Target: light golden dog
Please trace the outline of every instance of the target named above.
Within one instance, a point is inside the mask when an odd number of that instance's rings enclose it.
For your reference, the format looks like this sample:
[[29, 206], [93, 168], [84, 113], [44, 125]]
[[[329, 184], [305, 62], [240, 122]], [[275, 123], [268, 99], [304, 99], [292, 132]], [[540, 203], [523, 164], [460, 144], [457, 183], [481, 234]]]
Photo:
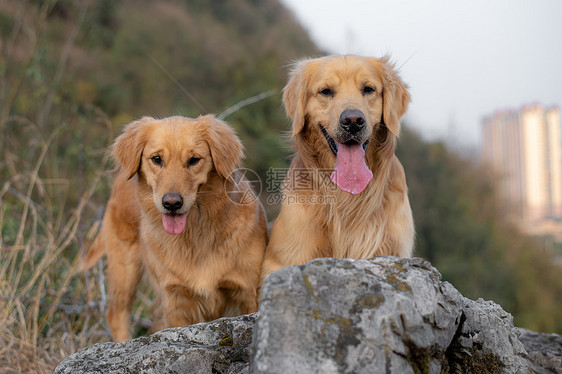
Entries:
[[399, 77], [387, 58], [379, 59], [354, 56], [331, 56], [322, 58], [301, 61], [294, 66], [283, 94], [285, 108], [292, 121], [292, 132], [297, 152], [284, 183], [284, 201], [279, 215], [273, 225], [265, 257], [262, 277], [284, 266], [306, 263], [313, 258], [330, 257], [369, 258], [382, 255], [411, 256], [414, 242], [414, 228], [403, 167], [394, 154], [399, 128], [399, 120], [406, 111], [410, 98], [407, 87]]
[[108, 274], [109, 296], [108, 320], [115, 341], [130, 339], [130, 317], [137, 286], [144, 268], [148, 271], [157, 295], [153, 305], [153, 330], [207, 321], [238, 312], [251, 313], [257, 310], [256, 295], [264, 253], [267, 242], [266, 220], [263, 208], [253, 193], [249, 184], [236, 170], [242, 156], [241, 143], [230, 127], [212, 116], [202, 116], [196, 119], [173, 117], [160, 120], [146, 117], [128, 125], [114, 145], [113, 152], [120, 169], [114, 180], [114, 185], [100, 231], [82, 263], [81, 270], [91, 267], [106, 252], [108, 256]]

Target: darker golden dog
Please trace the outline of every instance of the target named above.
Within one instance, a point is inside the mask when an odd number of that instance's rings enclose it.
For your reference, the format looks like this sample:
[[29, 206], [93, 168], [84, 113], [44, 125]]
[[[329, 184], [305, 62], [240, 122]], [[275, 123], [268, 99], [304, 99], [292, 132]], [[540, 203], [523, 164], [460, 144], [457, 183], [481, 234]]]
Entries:
[[82, 270], [89, 268], [106, 252], [108, 257], [109, 308], [108, 319], [114, 340], [119, 341], [130, 338], [129, 328], [131, 309], [137, 286], [144, 268], [148, 271], [157, 295], [152, 308], [154, 330], [212, 320], [236, 312], [249, 313], [257, 310], [256, 294], [267, 238], [265, 212], [257, 199], [247, 199], [251, 186], [235, 170], [242, 156], [242, 147], [238, 138], [229, 126], [211, 116], [203, 116], [196, 119], [173, 117], [160, 120], [144, 118], [127, 126], [124, 132], [115, 142], [113, 153], [120, 167], [99, 233], [82, 264]]
[[379, 59], [354, 56], [332, 56], [298, 62], [293, 69], [283, 94], [285, 108], [292, 121], [292, 132], [297, 152], [284, 183], [284, 201], [279, 215], [274, 223], [266, 253], [262, 278], [281, 267], [296, 264], [303, 264], [316, 257], [337, 257], [368, 258], [382, 255], [411, 256], [414, 240], [414, 227], [403, 168], [394, 153], [399, 129], [399, 120], [406, 111], [410, 98], [407, 87], [402, 81], [387, 58]]

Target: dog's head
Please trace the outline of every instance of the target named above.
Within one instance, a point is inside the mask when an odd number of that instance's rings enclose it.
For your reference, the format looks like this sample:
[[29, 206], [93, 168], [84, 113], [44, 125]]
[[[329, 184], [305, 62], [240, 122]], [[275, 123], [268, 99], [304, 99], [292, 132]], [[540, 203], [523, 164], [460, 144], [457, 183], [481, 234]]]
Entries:
[[116, 141], [113, 148], [113, 154], [119, 165], [130, 179], [138, 174], [138, 199], [143, 208], [162, 215], [162, 223], [169, 234], [180, 234], [185, 226], [187, 213], [197, 198], [198, 190], [214, 175], [224, 179], [238, 166], [242, 156], [242, 145], [230, 126], [210, 115], [195, 118], [173, 117], [158, 120], [150, 117], [145, 117], [128, 125]]
[[379, 59], [354, 56], [329, 56], [326, 57], [298, 62], [290, 74], [290, 79], [283, 92], [283, 99], [287, 113], [293, 121], [293, 136], [298, 136], [306, 132], [323, 141], [321, 147], [331, 152], [332, 164], [336, 164], [332, 180], [343, 190], [353, 194], [360, 193], [372, 178], [372, 173], [365, 164], [365, 152], [377, 131], [382, 126], [386, 127], [392, 136], [399, 136], [399, 120], [406, 111], [410, 98], [407, 87], [402, 81], [387, 58]]

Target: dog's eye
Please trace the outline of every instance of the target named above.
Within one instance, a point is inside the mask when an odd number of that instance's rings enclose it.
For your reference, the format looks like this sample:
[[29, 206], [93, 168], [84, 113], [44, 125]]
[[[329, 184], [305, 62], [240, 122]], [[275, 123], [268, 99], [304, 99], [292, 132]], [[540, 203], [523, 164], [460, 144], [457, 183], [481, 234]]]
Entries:
[[151, 159], [151, 160], [155, 165], [162, 166], [163, 161], [161, 157], [159, 156], [153, 156]]
[[334, 91], [331, 89], [329, 88], [325, 88], [321, 90], [320, 91], [319, 93], [324, 96], [328, 96], [330, 97], [334, 95]]
[[194, 157], [193, 157], [188, 161], [188, 165], [193, 166], [191, 165], [196, 165], [200, 160], [200, 158]]
[[373, 87], [369, 86], [365, 86], [362, 91], [363, 94], [366, 95], [370, 94], [375, 92], [375, 89]]

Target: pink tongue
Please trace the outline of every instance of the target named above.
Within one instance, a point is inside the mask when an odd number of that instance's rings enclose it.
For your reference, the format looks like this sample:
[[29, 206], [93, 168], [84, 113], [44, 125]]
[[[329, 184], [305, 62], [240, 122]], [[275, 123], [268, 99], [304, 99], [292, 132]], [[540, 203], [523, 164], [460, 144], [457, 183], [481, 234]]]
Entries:
[[358, 194], [364, 190], [373, 177], [373, 175], [365, 163], [365, 151], [361, 144], [352, 145], [348, 145], [337, 143], [338, 149], [336, 167], [330, 178], [339, 188], [351, 194]]
[[162, 222], [165, 229], [167, 233], [175, 235], [180, 234], [184, 230], [186, 222], [186, 214], [181, 215], [167, 214], [162, 214]]

